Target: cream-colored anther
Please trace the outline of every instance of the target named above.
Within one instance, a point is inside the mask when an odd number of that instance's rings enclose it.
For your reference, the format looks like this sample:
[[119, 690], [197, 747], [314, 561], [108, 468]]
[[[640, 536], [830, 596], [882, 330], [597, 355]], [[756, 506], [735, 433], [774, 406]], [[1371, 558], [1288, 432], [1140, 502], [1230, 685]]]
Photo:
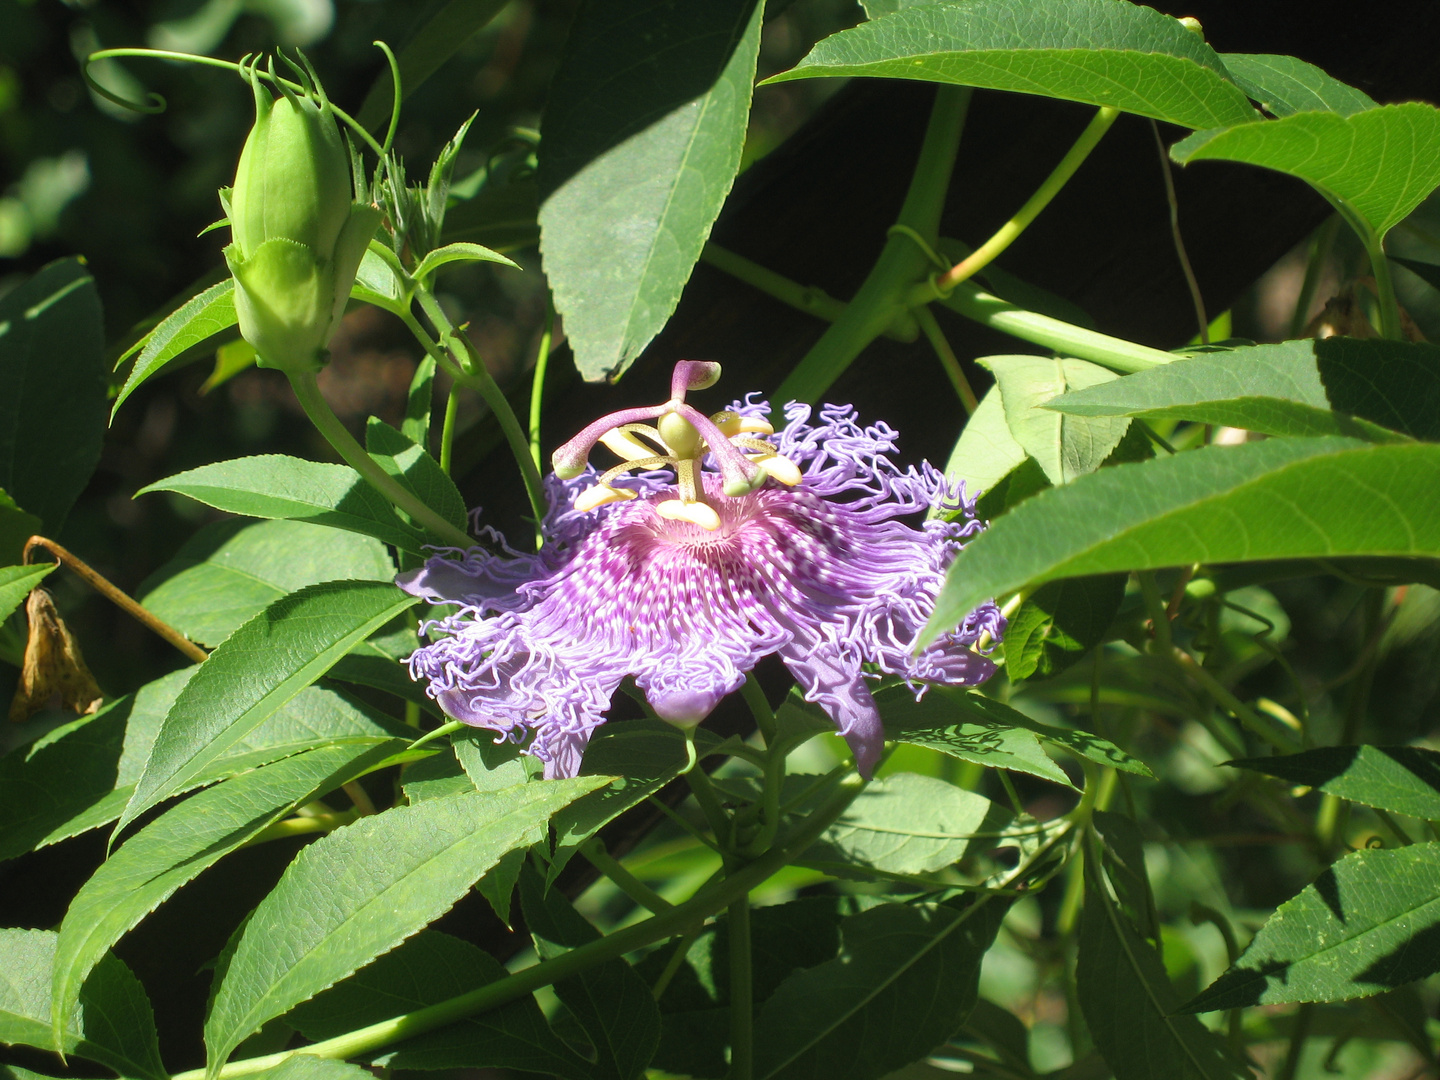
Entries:
[[788, 458], [778, 454], [772, 454], [750, 458], [763, 469], [770, 477], [787, 486], [797, 486], [803, 478], [800, 468]]
[[625, 461], [634, 461], [654, 457], [656, 453], [655, 449], [647, 446], [632, 434], [622, 429], [612, 429], [601, 436], [600, 441], [610, 450]]
[[725, 436], [730, 437], [748, 433], [755, 433], [769, 435], [774, 433], [774, 427], [763, 419], [740, 415], [728, 409], [711, 415], [710, 419]]
[[709, 531], [717, 531], [722, 523], [717, 512], [707, 504], [700, 502], [685, 503], [678, 499], [664, 501], [656, 505], [656, 512], [662, 517], [670, 520], [687, 521]]
[[741, 416], [740, 421], [740, 433], [758, 433], [764, 435], [774, 434], [775, 429], [771, 424], [763, 419], [757, 417]]
[[603, 484], [596, 484], [582, 491], [576, 498], [573, 505], [575, 510], [585, 512], [609, 503], [636, 498], [636, 493], [630, 490], [613, 488]]

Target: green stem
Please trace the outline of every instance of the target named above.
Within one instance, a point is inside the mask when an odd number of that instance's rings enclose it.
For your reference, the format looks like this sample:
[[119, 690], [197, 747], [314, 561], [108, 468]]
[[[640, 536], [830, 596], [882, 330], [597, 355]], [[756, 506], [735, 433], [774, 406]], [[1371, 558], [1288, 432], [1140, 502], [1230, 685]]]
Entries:
[[1179, 222], [1179, 208], [1168, 153], [1155, 121], [1151, 119], [1150, 125], [1159, 156], [1169, 212], [1172, 239], [1192, 303], [1198, 326], [1197, 340], [1202, 344], [1209, 345], [1209, 321], [1197, 279], [1184, 244]]
[[[689, 930], [696, 923], [725, 909], [792, 862], [842, 814], [866, 784], [858, 777], [851, 777], [775, 850], [740, 868], [711, 889], [674, 908], [457, 997], [323, 1041], [291, 1050], [226, 1064], [218, 1071], [221, 1080], [271, 1069], [299, 1053], [335, 1060], [353, 1057], [441, 1027], [477, 1013], [496, 1008], [591, 967]], [[205, 1080], [204, 1068], [176, 1074], [171, 1080]]]
[[973, 415], [978, 406], [978, 400], [964, 373], [960, 363], [928, 305], [923, 304], [912, 309], [913, 316], [932, 346], [968, 415]]
[[972, 282], [964, 282], [939, 301], [951, 309], [979, 323], [1023, 340], [1050, 348], [1065, 355], [1087, 360], [1123, 374], [1135, 373], [1183, 358], [1182, 354], [1169, 353], [1093, 331], [1024, 309], [985, 292]]
[[747, 672], [745, 680], [741, 688], [742, 697], [754, 716], [761, 733], [765, 740], [767, 749], [773, 749], [777, 732], [776, 719], [762, 688], [752, 672]]
[[1301, 336], [1308, 321], [1307, 316], [1341, 221], [1340, 215], [1333, 215], [1312, 236], [1308, 249], [1306, 270], [1291, 319], [1288, 336], [1293, 339]]
[[441, 469], [447, 476], [451, 474], [453, 462], [453, 448], [457, 423], [460, 383], [456, 382], [451, 384], [446, 400], [441, 437], [439, 462]]
[[1173, 648], [1170, 654], [1182, 670], [1188, 674], [1224, 709], [1229, 712], [1253, 733], [1282, 754], [1294, 753], [1301, 748], [1290, 729], [1281, 727], [1278, 722], [1268, 723], [1241, 701], [1190, 655], [1180, 648]]
[[416, 291], [422, 308], [438, 332], [443, 346], [454, 353], [463, 370], [474, 380], [474, 386], [496, 417], [520, 469], [536, 520], [543, 520], [547, 507], [541, 476], [531, 453], [528, 436], [503, 393], [465, 335], [458, 334], [431, 291], [422, 287]]
[[[1020, 210], [977, 249], [934, 281], [935, 289], [946, 292], [984, 268], [1013, 243], [1046, 207], [1075, 173], [1119, 115], [1119, 110], [1111, 107], [1101, 107], [1061, 161]], [[927, 294], [922, 297], [911, 297], [918, 304], [931, 297]]]
[[[910, 236], [892, 231], [877, 262], [851, 302], [783, 382], [775, 399], [815, 402], [870, 342], [885, 331], [911, 305], [907, 298], [912, 287], [932, 267], [926, 255]], [[971, 88], [942, 86], [938, 89], [917, 163], [897, 224], [923, 237], [932, 248], [938, 237], [939, 222], [971, 96]]]
[[729, 850], [730, 844], [730, 820], [723, 808], [707, 773], [702, 768], [693, 768], [684, 775], [720, 849]]
[[1372, 270], [1376, 283], [1378, 304], [1381, 324], [1380, 330], [1383, 337], [1393, 340], [1403, 340], [1403, 330], [1391, 272], [1383, 245], [1383, 239], [1377, 239], [1372, 248], [1368, 249]]
[[380, 493], [417, 523], [448, 545], [468, 549], [474, 541], [463, 531], [452, 525], [387, 473], [380, 466], [360, 445], [339, 420], [321, 394], [314, 373], [307, 372], [290, 375], [291, 384], [307, 416], [340, 456]]
[[600, 872], [636, 903], [657, 915], [669, 910], [675, 906], [637, 878], [607, 852], [602, 841], [596, 836], [581, 846], [580, 853]]
[[1276, 1075], [1276, 1080], [1294, 1080], [1309, 1033], [1313, 1017], [1314, 1005], [1307, 1003], [1303, 1003], [1298, 1006], [1294, 1019], [1291, 1036], [1286, 1057]]
[[276, 840], [305, 835], [329, 833], [353, 822], [359, 815], [355, 810], [303, 816], [293, 816], [271, 824], [244, 843], [241, 847], [250, 847]]
[[832, 322], [840, 318], [846, 307], [845, 303], [832, 297], [817, 287], [802, 285], [709, 240], [702, 250], [701, 260], [708, 264], [801, 311]]
[[731, 1003], [730, 1008], [731, 1053], [728, 1080], [753, 1080], [753, 1006], [752, 951], [749, 898], [747, 894], [739, 897], [728, 908], [728, 940]]

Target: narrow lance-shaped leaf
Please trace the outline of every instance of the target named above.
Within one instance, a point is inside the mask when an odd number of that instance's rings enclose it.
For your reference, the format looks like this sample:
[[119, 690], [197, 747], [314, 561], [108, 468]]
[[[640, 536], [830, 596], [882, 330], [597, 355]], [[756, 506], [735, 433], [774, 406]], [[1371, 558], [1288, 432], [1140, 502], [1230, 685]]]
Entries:
[[205, 1029], [209, 1074], [213, 1077], [238, 1044], [263, 1024], [357, 970], [442, 914], [505, 852], [543, 839], [551, 813], [604, 781], [595, 777], [515, 786], [496, 793], [465, 793], [389, 810], [327, 835], [303, 851], [251, 918], [220, 983]]
[[1355, 851], [1343, 857], [1297, 896], [1281, 905], [1254, 938], [1236, 963], [1208, 988], [1184, 1006], [1184, 1012], [1193, 1013], [1263, 1004], [1337, 1001], [1374, 995], [1436, 973], [1440, 965], [1440, 845], [1432, 841], [1392, 850], [1372, 849]]
[[668, 0], [597, 0], [580, 8], [549, 97], [539, 163], [541, 247], [545, 268], [582, 376], [592, 380], [616, 377], [626, 369], [672, 314], [738, 169], [749, 112], [764, 4], [752, 0], [713, 0], [699, 5]]
[[237, 320], [233, 297], [235, 280], [229, 277], [193, 297], [161, 322], [138, 343], [140, 351], [111, 409], [112, 418], [128, 397], [144, 382], [187, 349], [236, 324]]
[[1326, 110], [1345, 116], [1376, 106], [1376, 102], [1362, 91], [1333, 78], [1318, 67], [1292, 56], [1268, 54], [1222, 54], [1221, 58], [1232, 79], [1250, 96], [1276, 117], [1307, 111]]
[[387, 582], [345, 581], [315, 585], [279, 600], [241, 627], [214, 651], [178, 696], [158, 734], [144, 773], [117, 829], [180, 789], [320, 676], [353, 646], [416, 601]]
[[1352, 745], [1319, 748], [1295, 754], [1231, 761], [1227, 763], [1321, 790], [1336, 797], [1425, 820], [1440, 820], [1440, 752], [1422, 747], [1398, 746]]
[[1026, 585], [1072, 576], [1212, 562], [1356, 556], [1440, 556], [1440, 505], [1432, 495], [1440, 484], [1440, 446], [1415, 444], [1373, 446], [1343, 438], [1270, 440], [1233, 447], [1215, 447], [1102, 470], [1030, 498], [969, 542], [953, 563], [933, 616], [922, 636], [927, 640], [956, 623], [980, 602]]
[[1196, 129], [1243, 123], [1257, 116], [1242, 90], [1232, 83], [1214, 50], [1174, 18], [1140, 5], [1102, 0], [1068, 0], [1061, 6], [1025, 0], [971, 0], [962, 4], [917, 4], [823, 39], [795, 68], [771, 78], [768, 82], [828, 76], [871, 76], [912, 79], [1022, 92], [1112, 107]]
[[181, 802], [124, 843], [83, 886], [70, 905], [60, 929], [53, 985], [52, 1013], [57, 1033], [65, 1028], [79, 1002], [80, 988], [92, 969], [110, 947], [179, 888], [296, 807], [312, 801], [362, 773], [405, 745], [397, 739], [372, 738], [363, 742], [321, 747], [239, 775]]
[[29, 566], [12, 566], [0, 567], [0, 623], [8, 618], [24, 601], [30, 592], [44, 580], [58, 565], [53, 563], [43, 563]]

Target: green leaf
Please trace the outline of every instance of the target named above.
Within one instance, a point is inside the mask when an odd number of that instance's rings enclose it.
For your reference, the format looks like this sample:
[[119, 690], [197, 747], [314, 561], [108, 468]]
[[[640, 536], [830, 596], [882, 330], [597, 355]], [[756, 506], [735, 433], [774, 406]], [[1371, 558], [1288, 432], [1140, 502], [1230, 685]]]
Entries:
[[1149, 418], [1176, 418], [1290, 436], [1343, 435], [1381, 442], [1400, 441], [1395, 433], [1429, 441], [1440, 441], [1440, 349], [1432, 345], [1336, 337], [1319, 340], [1306, 339], [1203, 354], [1087, 389], [1078, 389], [1048, 402], [1044, 408], [1076, 416], [1139, 416]]
[[1440, 843], [1431, 842], [1394, 849], [1359, 850], [1344, 856], [1297, 896], [1279, 906], [1234, 965], [1182, 1009], [1188, 1014], [1260, 1004], [1336, 1001], [1375, 995], [1440, 971], [1440, 948], [1435, 947], [1440, 928]]
[[1346, 116], [1331, 112], [1302, 112], [1276, 120], [1239, 123], [1234, 126], [1197, 132], [1171, 147], [1171, 158], [1182, 164], [1203, 160], [1226, 160], [1256, 165], [1296, 176], [1354, 208], [1379, 238], [1413, 211], [1440, 183], [1440, 110], [1428, 104], [1410, 102], [1375, 107]]
[[0, 298], [0, 487], [24, 510], [40, 518], [48, 535], [58, 535], [71, 506], [88, 481], [98, 461], [105, 427], [106, 378], [101, 307], [95, 284], [81, 260], [69, 257], [50, 264]]
[[871, 783], [851, 804], [844, 814], [800, 857], [804, 863], [836, 864], [884, 874], [918, 875], [934, 872], [958, 862], [974, 845], [983, 850], [994, 844], [983, 836], [976, 845], [976, 834], [994, 834], [1009, 824], [1011, 814], [988, 799], [942, 780], [911, 773], [897, 773]]
[[1144, 858], [1143, 839], [1137, 822], [1119, 813], [1096, 810], [1092, 815], [1091, 826], [1103, 845], [1101, 853], [1104, 869], [1122, 914], [1154, 948], [1161, 948], [1162, 927], [1157, 915]]
[[[578, 975], [554, 983], [555, 994], [570, 1011], [592, 1043], [597, 1060], [591, 1074], [595, 1080], [637, 1080], [651, 1061], [659, 1041], [660, 1015], [649, 986], [622, 957], [583, 969]], [[549, 889], [533, 867], [526, 867], [521, 873], [520, 890], [523, 912], [541, 957], [546, 959], [598, 939], [600, 935], [558, 890]]]
[[371, 538], [297, 521], [278, 520], [257, 522], [230, 520], [204, 525], [168, 562], [142, 583], [137, 593], [147, 610], [194, 640], [212, 648], [274, 601], [307, 585], [338, 579], [384, 579], [393, 575], [395, 568], [383, 545]]
[[1124, 599], [1126, 575], [1117, 574], [1077, 578], [1048, 583], [1026, 599], [1009, 623], [1004, 636], [1005, 671], [1013, 682], [1034, 677], [1046, 678], [1067, 669], [1103, 641]]
[[1038, 462], [1053, 485], [1061, 485], [1098, 468], [1123, 437], [1129, 425], [1129, 419], [1074, 418], [1040, 407], [1065, 392], [1101, 385], [1120, 378], [1113, 372], [1082, 360], [1014, 355], [982, 358], [979, 362], [994, 372], [1002, 398], [1006, 424], [1021, 448]]
[[214, 362], [211, 372], [199, 388], [198, 393], [202, 396], [207, 395], [242, 372], [257, 365], [258, 354], [253, 345], [241, 337], [227, 342], [216, 348]]
[[518, 265], [505, 256], [479, 244], [464, 242], [453, 242], [429, 252], [415, 269], [412, 276], [418, 280], [422, 280], [443, 266], [455, 262], [467, 262], [480, 261], [498, 263], [516, 269], [521, 269]]
[[[288, 1013], [285, 1021], [310, 1040], [320, 1041], [456, 997], [505, 977], [507, 972], [495, 959], [469, 943], [437, 931], [425, 930], [347, 979]], [[580, 1080], [590, 1080], [592, 1065], [564, 1045], [551, 1030], [532, 995], [386, 1048], [367, 1056], [368, 1063], [392, 1069], [438, 1069], [483, 1068], [513, 1069]]]
[[[160, 1060], [152, 1010], [143, 988], [123, 962], [108, 954], [96, 967], [80, 993], [80, 1007], [63, 1030], [58, 1050], [101, 1063], [128, 1077], [164, 1080], [168, 1075]], [[26, 1045], [48, 1050], [58, 1048], [53, 1038], [50, 1010], [50, 981], [57, 940], [55, 932], [40, 930], [0, 929], [0, 1043]]]
[[403, 434], [420, 447], [428, 447], [430, 443], [430, 427], [435, 375], [437, 366], [434, 357], [425, 354], [420, 360], [413, 375], [407, 396], [406, 412], [401, 429]]
[[235, 279], [228, 277], [189, 300], [157, 325], [134, 347], [141, 350], [111, 408], [111, 419], [124, 402], [141, 384], [164, 368], [166, 364], [186, 350], [235, 325], [237, 318], [233, 297]]
[[1228, 765], [1244, 768], [1315, 788], [1340, 798], [1424, 820], [1440, 820], [1440, 752], [1419, 747], [1401, 746], [1350, 745], [1320, 748], [1289, 755], [1229, 761]]
[[1300, 112], [1323, 110], [1345, 116], [1376, 107], [1374, 100], [1358, 89], [1336, 80], [1317, 67], [1293, 56], [1266, 54], [1222, 54], [1220, 58], [1231, 77], [1242, 90], [1271, 114], [1281, 117]]
[[974, 414], [967, 421], [945, 467], [945, 476], [952, 481], [964, 481], [968, 497], [973, 497], [991, 490], [1015, 469], [1026, 460], [1026, 451], [1016, 440], [1007, 423], [1000, 384], [996, 383], [986, 392]]
[[1417, 444], [1374, 446], [1343, 438], [1269, 440], [1232, 447], [1211, 447], [1145, 462], [1107, 468], [1030, 498], [969, 542], [954, 560], [923, 641], [954, 625], [986, 598], [1058, 578], [1211, 562], [1351, 556], [1440, 556], [1440, 508], [1432, 495], [1440, 484], [1440, 446]]
[[[302, 851], [250, 919], [217, 992], [204, 1030], [211, 1076], [241, 1041], [270, 1019], [279, 1016], [383, 954], [446, 911], [503, 853], [543, 839], [551, 813], [596, 786], [595, 779], [581, 778], [518, 786], [493, 793], [465, 793], [388, 810], [325, 836]], [[329, 898], [323, 906], [314, 902], [319, 895]]]
[[313, 462], [283, 455], [261, 455], [211, 464], [176, 475], [142, 488], [136, 496], [155, 491], [174, 491], [221, 510], [251, 517], [305, 521], [368, 535], [407, 551], [423, 555], [425, 536], [403, 523], [389, 503], [353, 470], [343, 465]]
[[844, 1076], [850, 1080], [874, 1080], [921, 1058], [954, 1034], [975, 1004], [981, 959], [995, 937], [1009, 901], [993, 895], [962, 904], [883, 904], [846, 919], [841, 925], [844, 944], [839, 957], [790, 976], [761, 1008], [755, 1027], [755, 1076], [761, 1080]]
[[1114, 1072], [1116, 1080], [1154, 1080], [1157, 1076], [1183, 1080], [1231, 1080], [1251, 1074], [1231, 1058], [1219, 1036], [1207, 1030], [1195, 1017], [1173, 1014], [1178, 998], [1166, 974], [1160, 954], [1135, 929], [1110, 896], [1091, 856], [1084, 859], [1085, 895], [1081, 919], [1076, 977], [1077, 995], [1094, 1043]]
[[10, 566], [0, 567], [0, 623], [8, 618], [26, 599], [31, 591], [59, 565], [52, 563], [42, 563], [29, 566]]
[[668, 320], [691, 273], [741, 162], [764, 6], [754, 0], [712, 0], [704, 5], [658, 0], [639, 5], [623, 0], [598, 0], [579, 9], [545, 107], [545, 135], [539, 158], [541, 247], [545, 269], [579, 369], [587, 380], [611, 379], [622, 373]]
[[4, 490], [0, 488], [0, 567], [21, 562], [25, 545], [30, 537], [43, 532], [43, 524], [39, 518], [25, 511]]
[[351, 298], [365, 303], [369, 303], [398, 315], [408, 314], [414, 288], [413, 283], [402, 280], [395, 268], [372, 248], [364, 253], [351, 290]]
[[375, 417], [369, 417], [366, 430], [366, 450], [386, 472], [414, 494], [425, 504], [463, 532], [467, 524], [467, 514], [464, 500], [454, 482], [441, 468], [438, 462], [420, 445], [401, 432]]
[[144, 772], [117, 828], [122, 828], [145, 810], [194, 782], [214, 761], [232, 751], [246, 736], [329, 669], [346, 651], [416, 601], [387, 582], [345, 581], [318, 584], [278, 600], [233, 633], [208, 658], [179, 694], [158, 734]]
[[1193, 128], [1210, 128], [1247, 122], [1256, 116], [1244, 93], [1232, 83], [1215, 51], [1175, 19], [1140, 5], [1102, 0], [1065, 0], [1064, 4], [1014, 0], [971, 0], [962, 4], [918, 4], [823, 39], [796, 67], [765, 82], [817, 77], [870, 76], [911, 79], [1022, 92], [1116, 108]]
[[975, 693], [932, 687], [919, 702], [907, 701], [901, 689], [882, 693], [887, 738], [930, 747], [959, 758], [985, 765], [1027, 772], [1068, 785], [1069, 780], [1051, 761], [1050, 772], [1043, 771], [1025, 742], [1010, 734], [1019, 729], [1095, 763], [1150, 778], [1152, 774], [1145, 764], [1108, 741], [1085, 731], [1055, 727], [1037, 722], [1015, 708]]
[[405, 745], [401, 740], [374, 738], [314, 749], [239, 775], [182, 801], [123, 844], [80, 889], [62, 922], [55, 962], [52, 1009], [57, 1027], [65, 1026], [78, 1003], [79, 988], [106, 951], [181, 886], [297, 808], [352, 780]]

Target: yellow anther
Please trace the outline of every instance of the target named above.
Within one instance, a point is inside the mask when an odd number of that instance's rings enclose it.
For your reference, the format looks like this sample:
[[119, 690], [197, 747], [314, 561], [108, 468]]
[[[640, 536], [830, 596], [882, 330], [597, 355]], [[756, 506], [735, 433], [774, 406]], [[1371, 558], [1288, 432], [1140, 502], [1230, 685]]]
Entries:
[[633, 461], [657, 456], [655, 449], [647, 446], [631, 433], [622, 429], [612, 429], [601, 436], [600, 441], [619, 457], [626, 461]]
[[775, 430], [773, 426], [763, 419], [757, 417], [741, 416], [739, 432], [746, 433], [758, 433], [764, 435], [772, 435]]
[[797, 486], [803, 478], [799, 467], [789, 459], [779, 454], [771, 454], [752, 458], [753, 462], [763, 468], [770, 477], [787, 486]]
[[636, 493], [630, 490], [614, 488], [603, 484], [596, 484], [581, 492], [576, 498], [573, 505], [575, 510], [583, 512], [591, 510], [608, 503], [636, 498]]
[[717, 531], [722, 523], [717, 512], [707, 504], [700, 502], [685, 503], [678, 499], [664, 501], [656, 505], [656, 511], [660, 516], [670, 520], [687, 521], [709, 531]]
[[725, 436], [731, 437], [745, 433], [773, 434], [775, 428], [763, 419], [743, 416], [729, 410], [723, 410], [712, 415], [710, 419]]

